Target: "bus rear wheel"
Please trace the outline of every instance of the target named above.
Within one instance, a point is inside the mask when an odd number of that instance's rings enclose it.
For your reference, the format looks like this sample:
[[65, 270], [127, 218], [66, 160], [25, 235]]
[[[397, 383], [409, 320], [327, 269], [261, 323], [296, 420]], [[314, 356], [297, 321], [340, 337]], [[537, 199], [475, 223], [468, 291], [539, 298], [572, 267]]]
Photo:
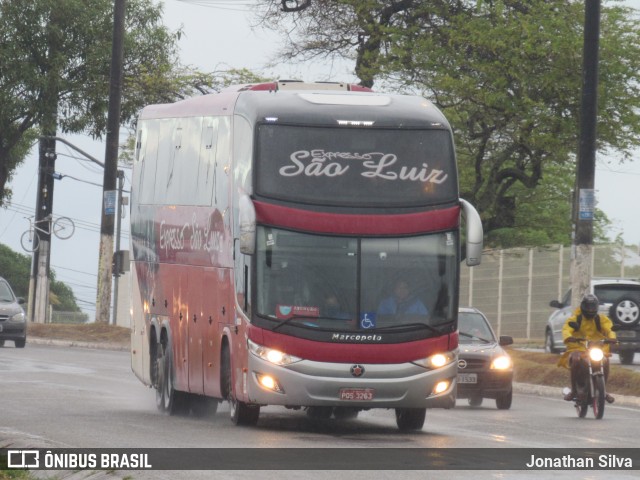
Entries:
[[157, 369], [156, 404], [159, 410], [166, 412], [170, 415], [185, 414], [185, 400], [183, 392], [175, 391], [174, 384], [174, 371], [171, 346], [171, 341], [168, 339], [158, 346]]
[[233, 387], [231, 363], [229, 348], [225, 345], [223, 348], [221, 365], [223, 374], [223, 393], [225, 394], [230, 406], [230, 417], [233, 424], [251, 426], [256, 425], [259, 418], [260, 410], [260, 405], [250, 405], [236, 399]]
[[400, 431], [407, 431], [422, 430], [426, 416], [426, 408], [397, 408], [395, 411], [397, 425]]

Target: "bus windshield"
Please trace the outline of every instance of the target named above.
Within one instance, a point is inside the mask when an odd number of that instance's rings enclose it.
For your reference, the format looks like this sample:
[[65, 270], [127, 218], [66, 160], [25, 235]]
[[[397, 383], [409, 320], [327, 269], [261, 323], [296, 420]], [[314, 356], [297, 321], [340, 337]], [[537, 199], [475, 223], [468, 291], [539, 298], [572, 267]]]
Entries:
[[271, 319], [274, 330], [283, 324], [336, 331], [360, 332], [368, 330], [404, 330], [408, 328], [429, 329], [451, 322], [455, 319], [457, 288], [457, 233], [449, 232], [400, 238], [353, 238], [304, 234], [262, 226], [258, 228], [257, 255], [256, 313], [262, 318]]
[[256, 193], [266, 197], [312, 204], [357, 207], [422, 206], [457, 201], [457, 177], [454, 152], [450, 131], [442, 129], [406, 129], [335, 128], [262, 124], [258, 128], [258, 150], [255, 164]]

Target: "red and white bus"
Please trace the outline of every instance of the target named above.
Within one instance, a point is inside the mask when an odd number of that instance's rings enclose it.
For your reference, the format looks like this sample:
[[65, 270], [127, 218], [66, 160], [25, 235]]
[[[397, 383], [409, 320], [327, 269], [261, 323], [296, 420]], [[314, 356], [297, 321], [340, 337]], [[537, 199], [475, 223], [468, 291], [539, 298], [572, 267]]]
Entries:
[[228, 400], [234, 424], [256, 424], [262, 406], [275, 405], [304, 410], [313, 418], [352, 418], [361, 410], [373, 408], [394, 409], [400, 430], [422, 429], [427, 408], [451, 408], [455, 403], [458, 341], [457, 330], [461, 211], [466, 217], [466, 258], [469, 265], [480, 263], [482, 228], [477, 211], [459, 197], [452, 130], [441, 112], [422, 97], [375, 93], [353, 85], [276, 82], [244, 87], [164, 105], [147, 106], [139, 117], [131, 199], [132, 369], [144, 384], [155, 388], [159, 410], [209, 412], [222, 400]]

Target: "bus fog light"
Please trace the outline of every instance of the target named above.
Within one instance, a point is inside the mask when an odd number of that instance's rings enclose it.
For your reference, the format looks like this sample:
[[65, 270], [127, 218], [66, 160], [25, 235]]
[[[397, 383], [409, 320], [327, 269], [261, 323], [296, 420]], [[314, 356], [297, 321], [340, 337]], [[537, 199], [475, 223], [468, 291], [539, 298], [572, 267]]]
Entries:
[[284, 393], [284, 391], [275, 378], [269, 375], [262, 374], [256, 373], [256, 377], [260, 386], [266, 389], [279, 393]]
[[450, 381], [448, 380], [444, 380], [439, 382], [434, 386], [432, 393], [434, 395], [440, 394], [444, 392], [448, 389], [450, 385]]

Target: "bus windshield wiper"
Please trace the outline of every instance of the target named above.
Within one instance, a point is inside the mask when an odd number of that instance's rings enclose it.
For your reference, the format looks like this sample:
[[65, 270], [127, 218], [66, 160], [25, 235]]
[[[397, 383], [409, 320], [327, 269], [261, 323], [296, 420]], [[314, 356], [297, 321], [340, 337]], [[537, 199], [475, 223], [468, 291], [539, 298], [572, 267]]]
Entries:
[[[281, 321], [270, 330], [274, 331], [293, 320], [298, 320], [302, 319], [307, 320], [312, 322], [318, 320], [342, 321], [343, 322], [350, 319], [341, 318], [337, 317], [323, 316], [313, 316], [295, 315]], [[309, 327], [320, 330], [327, 331], [331, 331], [335, 328], [320, 327], [319, 325], [310, 325], [307, 323], [303, 323], [296, 326], [305, 327]]]
[[424, 323], [417, 322], [413, 323], [400, 324], [376, 328], [366, 329], [367, 331], [371, 331], [382, 332], [401, 329], [404, 328], [412, 328], [419, 327], [430, 330], [435, 333], [440, 333], [440, 331], [432, 326]]

